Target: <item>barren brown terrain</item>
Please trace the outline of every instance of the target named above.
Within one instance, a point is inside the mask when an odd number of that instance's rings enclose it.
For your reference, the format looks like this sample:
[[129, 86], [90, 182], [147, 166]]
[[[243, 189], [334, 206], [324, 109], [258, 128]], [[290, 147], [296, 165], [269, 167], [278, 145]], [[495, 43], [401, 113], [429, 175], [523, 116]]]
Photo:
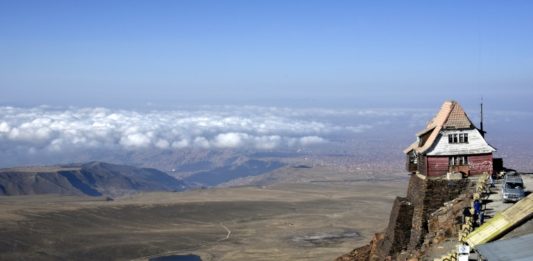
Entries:
[[346, 180], [297, 184], [272, 185], [261, 187], [216, 188], [184, 192], [148, 193], [107, 201], [103, 198], [87, 197], [63, 197], [51, 195], [0, 197], [0, 260], [145, 260], [153, 257], [169, 255], [194, 254], [205, 260], [332, 260], [337, 256], [369, 241], [373, 234], [385, 227], [394, 196], [404, 194], [407, 178], [383, 181], [354, 181]]

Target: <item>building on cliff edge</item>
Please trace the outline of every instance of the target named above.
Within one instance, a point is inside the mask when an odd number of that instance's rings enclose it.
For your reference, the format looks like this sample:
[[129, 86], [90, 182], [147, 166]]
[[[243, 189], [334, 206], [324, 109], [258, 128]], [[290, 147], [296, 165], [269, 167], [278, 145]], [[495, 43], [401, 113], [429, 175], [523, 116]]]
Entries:
[[446, 175], [451, 175], [460, 173], [463, 177], [481, 174], [485, 172], [493, 174], [493, 153], [495, 149], [487, 143], [484, 137], [484, 131], [477, 128], [468, 117], [463, 109], [457, 101], [445, 101], [437, 115], [427, 124], [425, 129], [416, 134], [417, 140], [403, 151], [407, 156], [406, 166], [408, 171], [412, 173], [418, 173], [424, 176], [431, 177], [440, 177]]

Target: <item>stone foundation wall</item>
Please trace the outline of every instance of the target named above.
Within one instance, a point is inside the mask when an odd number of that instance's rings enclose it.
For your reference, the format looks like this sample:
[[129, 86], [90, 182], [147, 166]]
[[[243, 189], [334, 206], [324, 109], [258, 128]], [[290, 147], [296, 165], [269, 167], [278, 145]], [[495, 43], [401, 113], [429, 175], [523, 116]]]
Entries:
[[411, 229], [411, 236], [409, 244], [407, 248], [410, 250], [419, 249], [424, 240], [424, 236], [428, 233], [428, 221], [431, 214], [444, 205], [444, 203], [452, 200], [458, 197], [458, 196], [471, 190], [470, 186], [470, 181], [467, 179], [451, 180], [443, 179], [423, 179], [413, 174], [408, 190], [408, 199], [414, 204], [414, 210]]
[[378, 245], [378, 253], [375, 254], [382, 258], [401, 252], [408, 244], [410, 239], [411, 227], [411, 221], [413, 217], [413, 212], [414, 208], [407, 198], [397, 197], [393, 205], [388, 226], [384, 234], [384, 238]]

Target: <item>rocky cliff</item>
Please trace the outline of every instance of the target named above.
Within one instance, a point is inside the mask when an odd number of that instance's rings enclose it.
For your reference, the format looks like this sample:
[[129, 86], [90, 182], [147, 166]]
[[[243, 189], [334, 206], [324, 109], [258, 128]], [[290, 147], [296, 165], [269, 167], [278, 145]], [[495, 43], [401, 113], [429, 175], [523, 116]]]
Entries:
[[397, 197], [393, 205], [388, 225], [385, 231], [381, 233], [377, 233], [369, 244], [355, 249], [349, 253], [337, 258], [338, 261], [365, 260], [406, 260], [410, 258], [419, 258], [430, 244], [457, 233], [460, 215], [463, 207], [468, 205], [473, 186], [469, 179], [458, 179], [454, 180], [440, 179], [430, 179], [417, 175], [411, 175], [406, 197]]

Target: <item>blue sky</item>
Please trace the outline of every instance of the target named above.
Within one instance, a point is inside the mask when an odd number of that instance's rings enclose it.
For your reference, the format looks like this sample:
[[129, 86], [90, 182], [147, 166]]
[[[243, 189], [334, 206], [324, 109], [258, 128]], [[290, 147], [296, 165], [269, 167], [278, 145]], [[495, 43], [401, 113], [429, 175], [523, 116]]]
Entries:
[[458, 99], [467, 107], [477, 104], [481, 96], [492, 105], [530, 111], [530, 101], [533, 96], [533, 2], [528, 1], [118, 1], [14, 1], [0, 0], [0, 104], [18, 106], [48, 105], [75, 106], [141, 107], [151, 104], [163, 105], [236, 104], [296, 106], [364, 106], [379, 107], [390, 106], [438, 108], [444, 99]]

